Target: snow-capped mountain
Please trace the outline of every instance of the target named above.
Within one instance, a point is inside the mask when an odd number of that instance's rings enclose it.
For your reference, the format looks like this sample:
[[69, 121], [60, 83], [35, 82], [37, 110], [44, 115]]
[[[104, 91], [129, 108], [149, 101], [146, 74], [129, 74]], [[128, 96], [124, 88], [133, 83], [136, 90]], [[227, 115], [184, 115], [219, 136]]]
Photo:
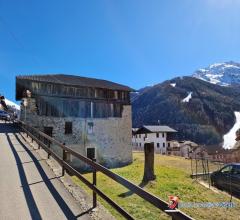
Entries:
[[163, 124], [171, 127], [178, 131], [173, 138], [176, 140], [190, 140], [202, 145], [211, 146], [217, 146], [220, 148], [222, 145], [226, 148], [232, 148], [235, 143], [235, 134], [240, 125], [240, 90], [238, 86], [222, 86], [211, 84], [205, 81], [197, 79], [193, 77], [178, 77], [166, 81], [144, 90], [139, 91], [132, 101], [132, 111], [133, 127], [139, 127], [143, 125], [158, 125], [159, 121]]
[[213, 64], [206, 68], [203, 68], [196, 71], [193, 75], [193, 77], [215, 84], [223, 86], [227, 86], [239, 84], [240, 86], [240, 63], [235, 63], [237, 62], [229, 61], [231, 62], [217, 63]]

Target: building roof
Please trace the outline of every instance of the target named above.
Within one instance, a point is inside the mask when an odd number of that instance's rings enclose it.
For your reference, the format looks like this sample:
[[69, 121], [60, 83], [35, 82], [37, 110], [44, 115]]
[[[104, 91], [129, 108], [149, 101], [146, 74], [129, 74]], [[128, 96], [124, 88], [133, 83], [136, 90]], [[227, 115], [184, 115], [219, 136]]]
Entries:
[[85, 87], [91, 87], [109, 89], [115, 90], [130, 91], [134, 91], [132, 88], [119, 84], [110, 81], [92, 78], [77, 76], [73, 75], [57, 74], [49, 74], [45, 75], [21, 75], [16, 77], [17, 80], [27, 80], [41, 82], [54, 83], [59, 84], [76, 86]]
[[145, 126], [144, 124], [143, 128], [144, 127], [148, 130], [154, 133], [157, 132], [177, 132], [177, 131], [173, 129], [168, 126]]
[[177, 132], [177, 131], [173, 129], [168, 126], [158, 126], [152, 125], [154, 126], [147, 126], [145, 125], [141, 127], [135, 132], [138, 133], [158, 133], [165, 132], [170, 133]]

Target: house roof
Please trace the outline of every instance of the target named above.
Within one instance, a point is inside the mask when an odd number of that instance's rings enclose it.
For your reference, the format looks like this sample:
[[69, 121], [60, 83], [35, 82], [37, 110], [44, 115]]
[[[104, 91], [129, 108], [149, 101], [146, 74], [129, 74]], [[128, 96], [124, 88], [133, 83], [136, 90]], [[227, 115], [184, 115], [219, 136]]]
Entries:
[[177, 131], [173, 129], [168, 126], [145, 126], [144, 124], [143, 128], [144, 127], [148, 130], [152, 132], [177, 132]]
[[28, 80], [32, 81], [43, 82], [59, 84], [76, 86], [85, 87], [91, 87], [109, 89], [127, 91], [134, 91], [132, 88], [116, 83], [110, 81], [92, 78], [77, 76], [73, 75], [59, 74], [47, 74], [45, 75], [21, 75], [16, 77], [16, 80]]
[[147, 126], [145, 125], [141, 127], [137, 130], [136, 134], [137, 133], [157, 133], [166, 132], [168, 133], [177, 132], [177, 131], [173, 129], [168, 126]]

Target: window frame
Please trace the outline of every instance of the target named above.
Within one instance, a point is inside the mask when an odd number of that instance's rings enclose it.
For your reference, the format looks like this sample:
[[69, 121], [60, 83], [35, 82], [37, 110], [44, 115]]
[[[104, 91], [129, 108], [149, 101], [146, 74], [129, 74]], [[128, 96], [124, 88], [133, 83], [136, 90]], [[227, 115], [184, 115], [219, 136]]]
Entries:
[[73, 123], [70, 121], [65, 121], [65, 135], [68, 135], [73, 133]]

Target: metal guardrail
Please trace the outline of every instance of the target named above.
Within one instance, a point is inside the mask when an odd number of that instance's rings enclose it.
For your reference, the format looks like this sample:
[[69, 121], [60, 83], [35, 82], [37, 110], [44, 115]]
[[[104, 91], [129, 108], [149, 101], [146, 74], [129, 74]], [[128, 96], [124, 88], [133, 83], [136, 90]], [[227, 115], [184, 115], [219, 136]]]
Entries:
[[[189, 216], [181, 211], [177, 209], [173, 210], [169, 210], [168, 203], [164, 201], [152, 194], [144, 190], [138, 186], [132, 183], [126, 179], [114, 173], [108, 169], [92, 160], [76, 152], [58, 141], [35, 128], [19, 120], [18, 122], [21, 128], [26, 132], [27, 136], [29, 136], [38, 144], [39, 148], [41, 147], [48, 153], [48, 157], [52, 156], [62, 167], [62, 174], [64, 175], [66, 170], [71, 174], [77, 177], [86, 185], [93, 191], [93, 207], [96, 207], [97, 203], [97, 194], [101, 197], [109, 204], [114, 208], [123, 216], [127, 219], [135, 219], [130, 214], [115, 202], [105, 194], [96, 186], [97, 180], [96, 172], [100, 172], [104, 174], [110, 178], [145, 200], [168, 215], [172, 217], [172, 220], [195, 220]], [[79, 172], [75, 169], [66, 161], [66, 157], [67, 153], [72, 155], [89, 165], [93, 170], [93, 181], [92, 183], [88, 180]], [[62, 149], [62, 157], [56, 154], [50, 147], [53, 142], [55, 144]]]

